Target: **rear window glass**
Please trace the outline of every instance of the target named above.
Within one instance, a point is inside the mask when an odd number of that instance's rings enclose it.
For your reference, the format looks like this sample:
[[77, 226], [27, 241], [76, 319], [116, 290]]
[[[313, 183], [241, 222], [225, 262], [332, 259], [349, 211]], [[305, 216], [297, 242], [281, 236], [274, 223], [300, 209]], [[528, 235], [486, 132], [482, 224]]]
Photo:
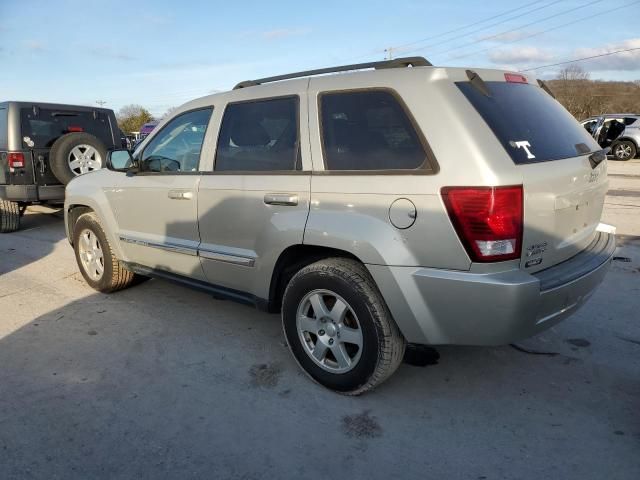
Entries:
[[114, 145], [108, 118], [103, 112], [95, 111], [83, 111], [40, 109], [24, 108], [21, 111], [21, 119], [22, 141], [25, 146], [31, 146], [24, 140], [27, 136], [33, 143], [33, 148], [50, 148], [59, 137], [65, 134], [75, 132], [84, 132], [94, 135], [108, 147]]
[[458, 87], [483, 118], [516, 164], [530, 163], [562, 159], [587, 154], [601, 149], [589, 134], [566, 109], [539, 87], [529, 84], [498, 82], [485, 82], [492, 96], [488, 97], [467, 82], [457, 82]]
[[426, 152], [408, 116], [394, 95], [387, 90], [323, 93], [320, 100], [321, 108], [322, 135], [326, 170], [405, 170], [416, 169], [422, 166], [426, 159]]

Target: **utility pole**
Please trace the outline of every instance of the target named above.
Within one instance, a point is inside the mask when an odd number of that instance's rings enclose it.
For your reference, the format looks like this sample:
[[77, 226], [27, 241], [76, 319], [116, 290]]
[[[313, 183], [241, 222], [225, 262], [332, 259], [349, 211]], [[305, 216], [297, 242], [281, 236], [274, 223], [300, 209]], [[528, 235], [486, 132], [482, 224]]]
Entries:
[[108, 101], [100, 100], [96, 100], [96, 104], [97, 104], [101, 107], [103, 107], [107, 102]]
[[394, 47], [389, 47], [384, 50], [385, 54], [385, 59], [388, 60], [392, 60], [393, 58], [393, 53]]

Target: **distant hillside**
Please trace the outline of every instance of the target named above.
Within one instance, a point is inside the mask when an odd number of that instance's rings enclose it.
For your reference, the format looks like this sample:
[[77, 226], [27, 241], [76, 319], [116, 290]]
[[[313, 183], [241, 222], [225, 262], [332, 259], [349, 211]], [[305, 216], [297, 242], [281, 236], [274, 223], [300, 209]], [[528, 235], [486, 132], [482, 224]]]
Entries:
[[640, 79], [633, 82], [605, 81], [601, 80], [589, 80], [589, 74], [578, 69], [568, 69], [560, 74], [558, 79], [550, 80], [546, 82], [550, 89], [556, 97], [579, 121], [591, 116], [607, 113], [640, 113]]

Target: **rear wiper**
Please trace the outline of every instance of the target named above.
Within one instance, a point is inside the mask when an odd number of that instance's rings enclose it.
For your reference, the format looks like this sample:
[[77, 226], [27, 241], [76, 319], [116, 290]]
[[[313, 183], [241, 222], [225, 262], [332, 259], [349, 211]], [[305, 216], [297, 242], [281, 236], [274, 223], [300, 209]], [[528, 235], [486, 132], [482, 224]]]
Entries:
[[588, 156], [589, 160], [592, 169], [595, 169], [600, 163], [606, 159], [607, 155], [607, 149], [603, 149], [595, 152]]
[[547, 83], [542, 80], [538, 79], [538, 83], [540, 87], [541, 88], [553, 98], [556, 99], [555, 95], [552, 92], [548, 86]]
[[466, 70], [466, 74], [469, 79], [470, 84], [477, 90], [485, 96], [488, 97], [492, 97], [488, 87], [482, 78], [475, 72], [471, 70]]

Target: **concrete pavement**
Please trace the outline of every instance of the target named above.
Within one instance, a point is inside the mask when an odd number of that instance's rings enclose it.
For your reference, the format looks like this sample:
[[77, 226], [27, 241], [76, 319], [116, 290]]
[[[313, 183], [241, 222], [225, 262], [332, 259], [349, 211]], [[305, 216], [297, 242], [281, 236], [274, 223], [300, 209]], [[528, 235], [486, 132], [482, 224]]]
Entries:
[[582, 310], [567, 321], [521, 345], [542, 354], [528, 354], [508, 346], [496, 348], [442, 347], [438, 364], [425, 367], [403, 365], [392, 378], [375, 391], [358, 398], [341, 397], [314, 384], [299, 370], [284, 344], [279, 318], [156, 279], [108, 297], [89, 289], [80, 276], [60, 218], [32, 208], [19, 232], [0, 236], [0, 478], [94, 479], [147, 478], [334, 478], [551, 479], [640, 479], [640, 160], [623, 164], [610, 161], [611, 187], [603, 220], [616, 225], [621, 236], [619, 255], [632, 261], [616, 261], [602, 286]]

